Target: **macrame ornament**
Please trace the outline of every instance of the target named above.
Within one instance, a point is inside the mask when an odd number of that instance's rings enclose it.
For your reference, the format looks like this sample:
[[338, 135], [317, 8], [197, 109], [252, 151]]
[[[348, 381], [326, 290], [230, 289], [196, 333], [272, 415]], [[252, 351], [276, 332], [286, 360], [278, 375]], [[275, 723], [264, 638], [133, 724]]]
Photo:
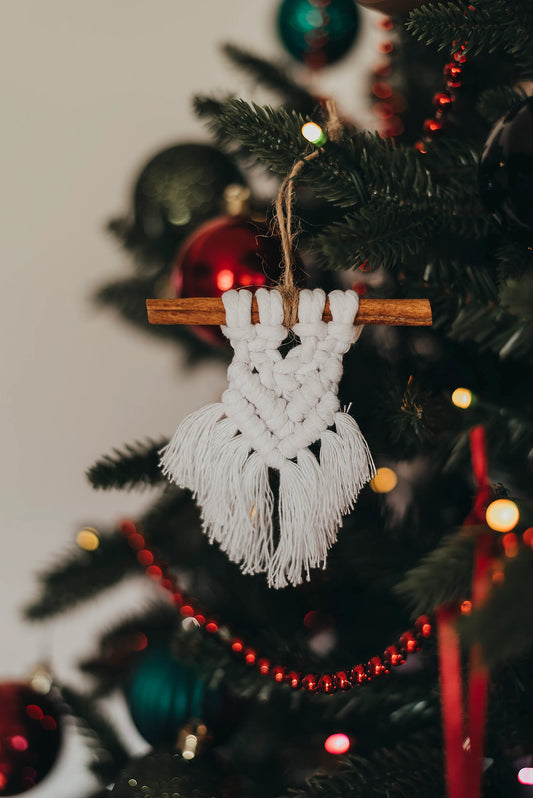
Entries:
[[[362, 328], [353, 326], [360, 299], [354, 291], [333, 291], [328, 295], [332, 321], [322, 322], [326, 296], [322, 289], [300, 291], [298, 299], [298, 321], [291, 328], [300, 341], [283, 357], [278, 349], [290, 331], [284, 326], [284, 305], [280, 291], [260, 289], [256, 293], [260, 323], [251, 322], [252, 293], [248, 291], [227, 291], [222, 297], [226, 313], [226, 325], [220, 327], [234, 349], [234, 358], [228, 369], [228, 385], [220, 403], [211, 404], [189, 415], [181, 424], [170, 444], [162, 451], [162, 469], [168, 478], [193, 492], [201, 507], [204, 529], [211, 541], [216, 541], [233, 561], [240, 563], [244, 573], [266, 572], [269, 585], [277, 588], [301, 583], [303, 574], [309, 579], [310, 568], [325, 566], [328, 550], [335, 541], [342, 516], [352, 508], [362, 487], [374, 474], [374, 465], [365, 440], [355, 420], [339, 407], [338, 386], [342, 373], [342, 358], [360, 334]], [[280, 472], [277, 503], [270, 485], [269, 468]], [[279, 528], [275, 543], [274, 524], [275, 510]], [[317, 442], [320, 446], [316, 455], [308, 448]]]
[[[150, 323], [220, 324], [235, 353], [228, 371], [228, 386], [219, 403], [210, 404], [186, 417], [161, 455], [162, 470], [169, 479], [193, 492], [201, 508], [204, 530], [247, 574], [265, 572], [270, 586], [280, 588], [309, 578], [311, 567], [325, 567], [328, 550], [335, 541], [344, 514], [351, 510], [362, 487], [376, 472], [368, 446], [355, 420], [339, 406], [338, 392], [343, 356], [359, 337], [363, 326], [354, 324], [360, 303], [356, 292], [335, 290], [327, 297], [321, 289], [298, 291], [294, 284], [292, 264], [292, 209], [294, 179], [308, 161], [320, 156], [317, 149], [296, 163], [282, 183], [275, 205], [284, 259], [284, 275], [278, 290], [258, 289], [253, 297], [248, 290], [228, 291], [220, 299], [199, 298], [147, 301]], [[372, 323], [401, 324], [432, 324], [428, 300], [363, 300], [369, 307], [359, 315]], [[335, 141], [343, 128], [332, 101], [327, 101], [328, 136]], [[297, 342], [283, 357], [279, 348], [290, 334]], [[277, 475], [277, 489], [272, 489], [274, 471]]]

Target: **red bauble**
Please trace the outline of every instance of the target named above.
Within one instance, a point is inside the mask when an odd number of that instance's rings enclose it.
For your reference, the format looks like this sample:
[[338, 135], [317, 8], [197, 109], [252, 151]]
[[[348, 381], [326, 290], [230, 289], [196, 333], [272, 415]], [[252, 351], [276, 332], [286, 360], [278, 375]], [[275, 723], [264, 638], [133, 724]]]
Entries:
[[57, 710], [49, 698], [35, 691], [26, 684], [15, 682], [0, 683], [0, 796], [16, 795], [26, 791], [38, 783], [45, 777], [56, 761], [61, 741], [61, 728]]
[[[245, 288], [252, 289], [277, 282], [280, 272], [281, 254], [278, 239], [271, 237], [264, 226], [244, 216], [222, 216], [205, 223], [186, 239], [179, 252], [172, 271], [171, 281], [177, 297], [217, 297], [229, 289]], [[202, 338], [212, 343], [220, 344], [226, 341], [218, 327], [198, 326], [190, 328]]]

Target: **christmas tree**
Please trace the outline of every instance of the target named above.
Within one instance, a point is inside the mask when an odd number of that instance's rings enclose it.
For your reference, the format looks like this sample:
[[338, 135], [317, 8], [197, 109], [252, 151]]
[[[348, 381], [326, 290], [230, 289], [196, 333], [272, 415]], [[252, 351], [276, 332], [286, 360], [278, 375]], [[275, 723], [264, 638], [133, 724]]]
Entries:
[[[352, 289], [363, 300], [430, 300], [433, 326], [369, 325], [345, 356], [339, 401], [356, 418], [378, 470], [345, 517], [322, 570], [315, 567], [303, 583], [274, 589], [261, 573], [246, 573], [202, 532], [201, 508], [190, 491], [167, 481], [158, 461], [174, 430], [139, 430], [139, 439], [102, 456], [87, 472], [96, 490], [157, 488], [157, 498], [140, 518], [122, 519], [106, 532], [84, 529], [77, 549], [40, 577], [40, 590], [25, 612], [35, 622], [71, 611], [124, 578], [142, 574], [159, 588], [154, 603], [108, 625], [94, 654], [79, 664], [93, 687], [88, 693], [57, 684], [61, 705], [87, 733], [103, 794], [158, 796], [275, 795], [322, 796], [465, 796], [483, 795], [518, 796], [533, 779], [533, 625], [533, 510], [529, 497], [533, 436], [531, 363], [533, 356], [533, 101], [527, 96], [533, 79], [533, 8], [529, 0], [488, 0], [410, 3], [372, 2], [381, 12], [381, 59], [369, 85], [377, 131], [360, 129], [279, 66], [234, 44], [225, 48], [226, 57], [281, 99], [278, 105], [260, 106], [241, 98], [195, 97], [195, 108], [212, 132], [212, 145], [178, 144], [148, 162], [136, 184], [133, 213], [108, 224], [132, 258], [132, 274], [104, 285], [96, 298], [136, 327], [186, 348], [191, 364], [205, 357], [229, 362], [233, 353], [216, 327], [149, 324], [146, 299], [215, 296], [230, 288], [273, 287], [280, 278], [280, 261], [289, 259], [299, 288]], [[283, 2], [280, 30], [289, 51], [313, 68], [324, 68], [348, 47], [357, 24], [355, 3], [308, 2], [306, 30], [296, 42], [290, 16], [296, 4]], [[117, 690], [124, 696], [136, 726], [153, 751], [135, 761], [106, 713], [106, 702]], [[250, 195], [247, 174], [258, 166], [284, 182], [282, 217]], [[272, 468], [269, 487], [275, 500], [281, 487]], [[288, 209], [294, 216], [279, 244]]]

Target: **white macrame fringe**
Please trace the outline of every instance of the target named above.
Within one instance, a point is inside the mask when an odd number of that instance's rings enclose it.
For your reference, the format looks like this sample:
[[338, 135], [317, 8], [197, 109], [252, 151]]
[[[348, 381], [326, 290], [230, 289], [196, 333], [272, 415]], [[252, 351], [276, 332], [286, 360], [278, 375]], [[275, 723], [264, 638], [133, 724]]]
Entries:
[[[326, 326], [321, 321], [324, 298], [314, 291], [307, 306], [314, 315], [314, 322], [305, 323], [305, 304], [299, 308], [301, 345], [308, 348], [308, 357], [299, 363], [296, 346], [283, 362], [277, 347], [286, 333], [280, 326], [282, 306], [272, 292], [258, 293], [262, 331], [250, 324], [250, 302], [240, 291], [230, 314], [227, 303], [228, 328], [224, 328], [237, 354], [229, 370], [230, 386], [221, 403], [211, 404], [187, 416], [168, 445], [161, 452], [162, 472], [172, 481], [191, 490], [200, 505], [205, 534], [248, 574], [266, 572], [269, 586], [276, 588], [300, 584], [312, 568], [325, 567], [328, 549], [334, 544], [343, 516], [352, 509], [361, 489], [376, 472], [366, 441], [353, 417], [339, 410], [336, 389], [341, 372], [332, 361], [342, 364], [342, 355], [357, 336], [353, 323], [357, 306], [351, 303], [350, 320], [338, 319]], [[274, 498], [269, 482], [269, 467], [279, 470], [279, 496], [278, 501], [279, 539], [274, 543]], [[324, 357], [320, 360], [324, 373], [332, 369], [330, 377], [316, 376], [312, 361], [321, 345]], [[293, 385], [296, 373], [304, 383], [311, 371], [305, 395], [299, 397]], [[280, 454], [280, 449], [293, 445], [293, 440], [300, 444], [292, 457]], [[321, 443], [318, 458], [306, 447], [317, 440]], [[281, 424], [286, 407], [289, 417], [300, 418], [305, 408], [305, 418]], [[325, 341], [330, 324], [336, 324], [332, 343]], [[342, 298], [330, 296], [331, 311]], [[264, 320], [266, 303], [272, 314]], [[241, 382], [245, 396], [238, 390]], [[261, 416], [255, 411], [261, 405]]]

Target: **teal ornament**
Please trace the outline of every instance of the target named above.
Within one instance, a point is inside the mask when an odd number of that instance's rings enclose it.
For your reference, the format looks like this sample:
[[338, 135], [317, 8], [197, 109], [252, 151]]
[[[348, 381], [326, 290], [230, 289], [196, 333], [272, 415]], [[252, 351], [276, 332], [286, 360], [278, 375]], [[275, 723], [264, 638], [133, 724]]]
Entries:
[[351, 47], [356, 37], [359, 27], [359, 11], [353, 0], [320, 0], [283, 0], [278, 12], [278, 29], [280, 37], [287, 51], [295, 58], [311, 68], [318, 69], [341, 59]]
[[128, 678], [125, 688], [125, 697], [135, 726], [144, 739], [153, 746], [175, 744], [179, 730], [191, 720], [203, 721], [216, 738], [232, 729], [233, 708], [222, 686], [210, 687], [194, 668], [177, 660], [168, 645], [158, 645], [150, 648], [143, 654]]

